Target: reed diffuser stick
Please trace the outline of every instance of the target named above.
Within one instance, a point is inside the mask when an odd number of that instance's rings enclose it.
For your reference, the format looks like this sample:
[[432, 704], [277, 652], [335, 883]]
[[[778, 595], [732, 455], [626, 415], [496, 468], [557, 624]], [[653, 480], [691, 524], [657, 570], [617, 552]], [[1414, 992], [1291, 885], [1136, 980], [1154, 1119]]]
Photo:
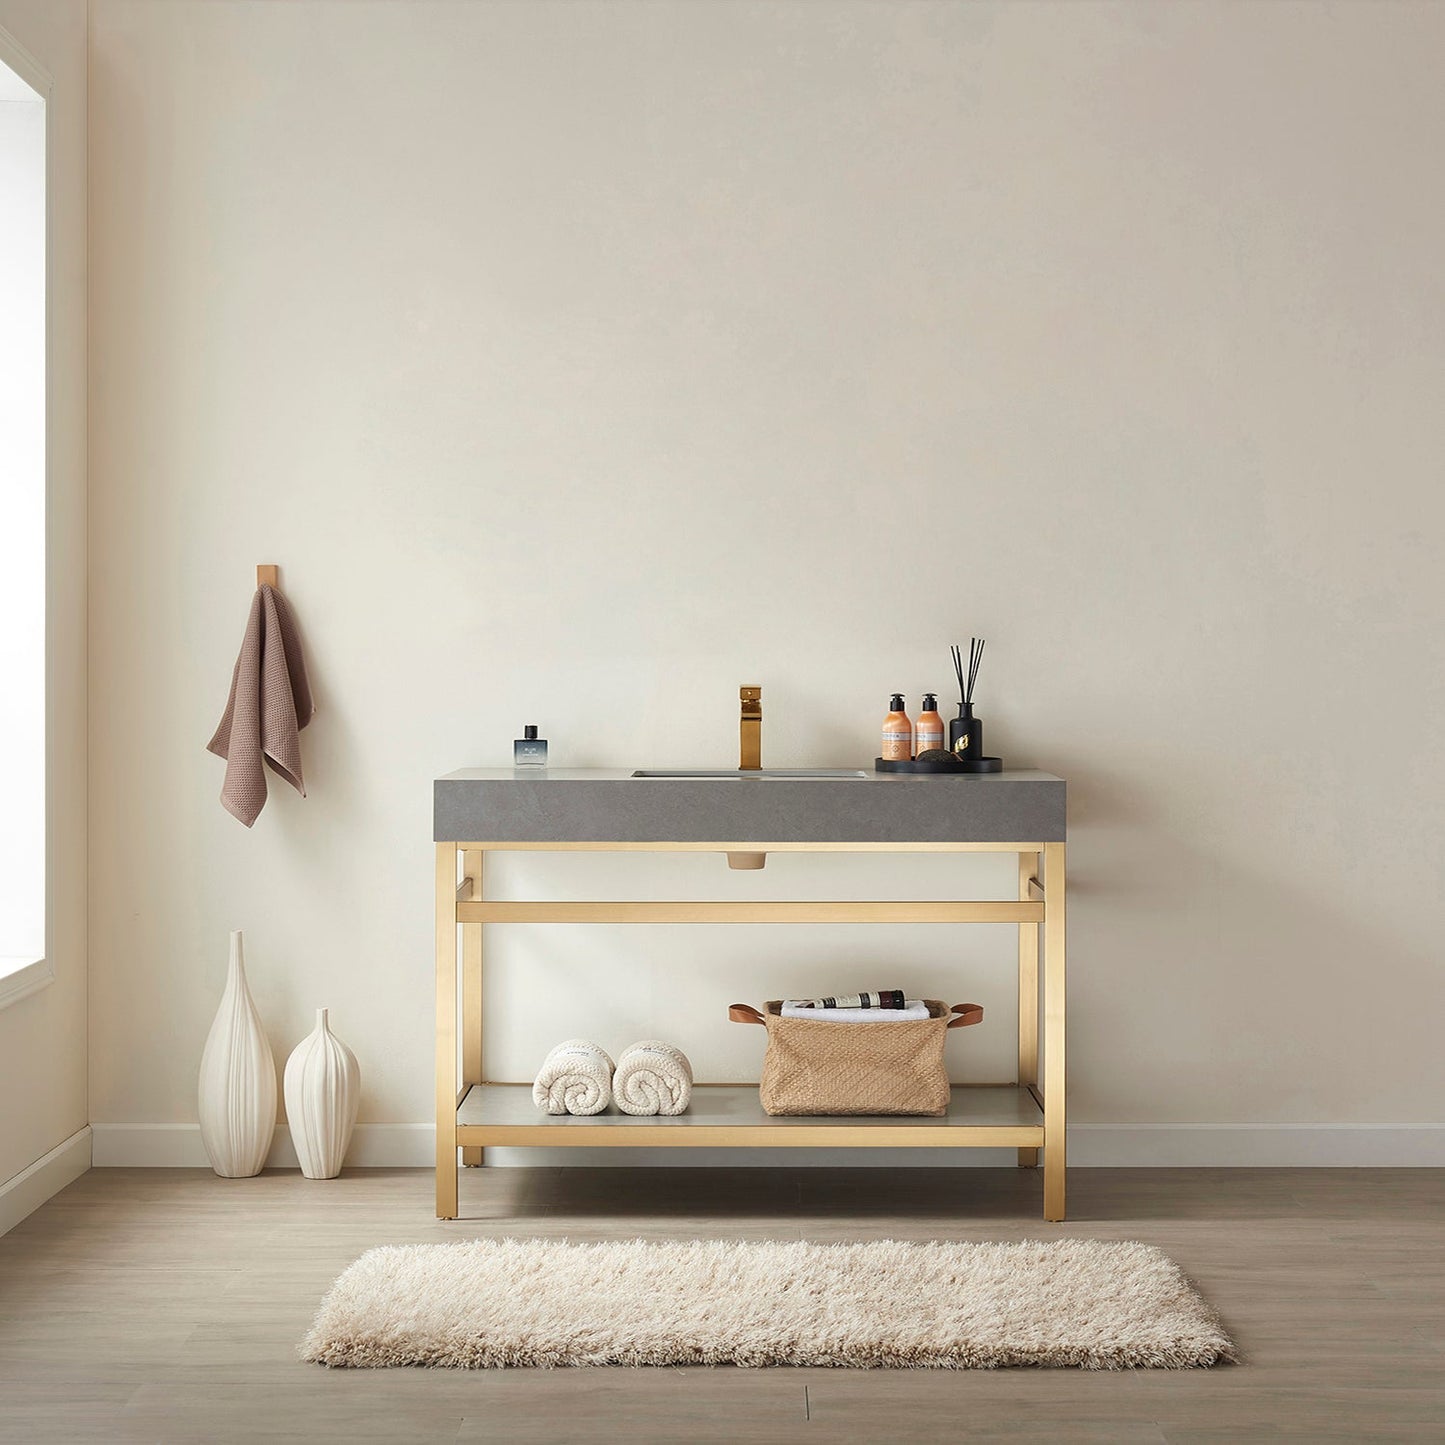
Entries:
[[964, 700], [967, 705], [971, 705], [974, 688], [986, 640], [974, 637], [971, 641], [970, 654], [970, 664], [968, 678], [967, 692]]

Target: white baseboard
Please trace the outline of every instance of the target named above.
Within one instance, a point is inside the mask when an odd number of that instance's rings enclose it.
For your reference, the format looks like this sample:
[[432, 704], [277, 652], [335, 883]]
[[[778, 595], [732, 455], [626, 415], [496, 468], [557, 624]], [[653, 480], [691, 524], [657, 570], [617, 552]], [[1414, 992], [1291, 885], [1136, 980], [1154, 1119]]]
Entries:
[[87, 1125], [15, 1176], [0, 1186], [0, 1235], [4, 1234], [91, 1167], [92, 1131]]
[[[97, 1167], [209, 1168], [198, 1124], [94, 1124], [93, 1164]], [[426, 1167], [434, 1165], [434, 1127], [431, 1123], [417, 1124], [358, 1124], [345, 1159], [346, 1167]], [[269, 1168], [299, 1168], [298, 1161], [287, 1127], [279, 1125], [266, 1163]]]
[[1083, 1125], [1069, 1128], [1069, 1164], [1090, 1167], [1445, 1167], [1445, 1124], [1348, 1124], [1228, 1125], [1198, 1124], [1111, 1126]]
[[[1189, 1125], [1076, 1125], [1069, 1130], [1069, 1163], [1078, 1167], [1445, 1167], [1445, 1124], [1317, 1125]], [[498, 1166], [836, 1167], [840, 1166], [907, 1167], [996, 1167], [1013, 1165], [1013, 1150], [973, 1149], [955, 1151], [921, 1150], [765, 1149], [499, 1148], [488, 1151], [488, 1163]], [[197, 1124], [94, 1124], [90, 1158], [95, 1167], [209, 1167]], [[434, 1161], [432, 1124], [358, 1124], [345, 1162], [348, 1167], [430, 1167]], [[278, 1127], [267, 1167], [297, 1168], [297, 1159], [286, 1127]], [[0, 1227], [5, 1217], [0, 1197]]]

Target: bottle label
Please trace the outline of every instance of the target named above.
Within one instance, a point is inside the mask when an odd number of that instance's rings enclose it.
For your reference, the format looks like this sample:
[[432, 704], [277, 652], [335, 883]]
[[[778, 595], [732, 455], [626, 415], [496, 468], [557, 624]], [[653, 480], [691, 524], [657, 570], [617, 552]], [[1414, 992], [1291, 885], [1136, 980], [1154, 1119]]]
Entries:
[[909, 733], [894, 733], [885, 731], [882, 735], [882, 757], [886, 760], [909, 760], [912, 755], [912, 739]]
[[888, 990], [851, 996], [825, 997], [814, 999], [802, 999], [794, 1001], [799, 1007], [825, 1009], [903, 1009], [905, 1005], [905, 996], [902, 990]]
[[920, 729], [917, 735], [918, 748], [919, 752], [932, 748], [941, 748], [943, 744], [943, 734], [941, 729]]

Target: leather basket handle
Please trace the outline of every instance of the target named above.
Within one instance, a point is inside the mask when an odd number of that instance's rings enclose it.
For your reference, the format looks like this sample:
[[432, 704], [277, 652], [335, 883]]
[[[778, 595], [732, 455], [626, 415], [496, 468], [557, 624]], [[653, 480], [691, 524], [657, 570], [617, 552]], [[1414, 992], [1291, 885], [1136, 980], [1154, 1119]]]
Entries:
[[729, 1020], [734, 1022], [764, 1025], [764, 1018], [757, 1009], [750, 1005], [743, 1003], [734, 1003], [729, 1006], [728, 1013]]
[[946, 1026], [947, 1030], [980, 1023], [983, 1018], [983, 1009], [981, 1005], [960, 1003], [952, 1006], [951, 1013], [958, 1016], [950, 1019]]

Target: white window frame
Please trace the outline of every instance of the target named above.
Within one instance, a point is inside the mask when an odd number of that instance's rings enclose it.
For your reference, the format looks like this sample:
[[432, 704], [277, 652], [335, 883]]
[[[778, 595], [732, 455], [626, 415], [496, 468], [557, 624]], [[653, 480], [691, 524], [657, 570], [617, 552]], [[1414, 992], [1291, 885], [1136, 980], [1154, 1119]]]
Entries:
[[[0, 26], [0, 61], [35, 93], [45, 109], [45, 259], [46, 315], [48, 319], [50, 277], [49, 256], [50, 210], [49, 157], [49, 111], [54, 81], [44, 67], [6, 30]], [[46, 944], [42, 958], [28, 955], [0, 955], [0, 1010], [46, 987], [55, 977], [49, 957], [50, 875], [47, 857], [42, 866]], [[44, 439], [45, 505], [47, 513], [50, 487], [49, 404], [49, 334], [45, 338], [46, 379], [42, 391], [45, 400]], [[48, 647], [46, 643], [44, 742], [48, 750], [50, 691]], [[47, 775], [45, 818], [48, 850], [48, 779]], [[43, 560], [44, 576], [49, 577], [49, 555]]]

